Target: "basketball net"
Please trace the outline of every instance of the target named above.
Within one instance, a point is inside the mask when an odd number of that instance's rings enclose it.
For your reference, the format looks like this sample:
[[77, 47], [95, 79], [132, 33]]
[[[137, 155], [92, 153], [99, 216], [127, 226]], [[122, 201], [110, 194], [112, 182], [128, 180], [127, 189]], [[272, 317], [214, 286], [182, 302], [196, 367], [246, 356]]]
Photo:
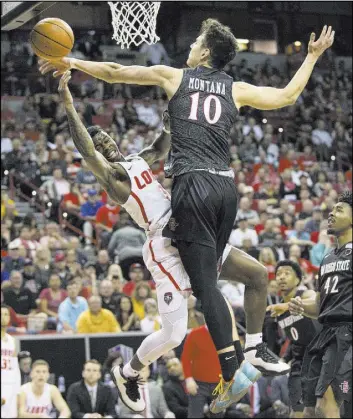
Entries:
[[124, 1], [119, 1], [117, 2], [108, 2], [112, 15], [112, 22], [114, 33], [112, 37], [122, 49], [127, 48], [132, 44], [138, 46], [145, 42], [151, 45], [155, 43], [160, 39], [156, 34], [156, 21], [161, 2], [140, 2], [134, 1], [130, 2]]

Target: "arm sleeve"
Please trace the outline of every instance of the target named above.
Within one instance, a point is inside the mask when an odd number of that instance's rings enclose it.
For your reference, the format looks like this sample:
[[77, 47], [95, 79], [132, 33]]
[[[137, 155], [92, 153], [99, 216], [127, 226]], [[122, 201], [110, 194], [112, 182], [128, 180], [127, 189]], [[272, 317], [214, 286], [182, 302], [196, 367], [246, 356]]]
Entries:
[[84, 417], [85, 413], [80, 411], [80, 406], [78, 400], [78, 390], [76, 385], [72, 384], [69, 388], [68, 390], [67, 397], [66, 396], [67, 403], [71, 411], [72, 417], [73, 418], [79, 418], [79, 419]]
[[184, 374], [185, 379], [188, 378], [192, 377], [192, 364], [193, 342], [193, 337], [194, 333], [190, 332], [187, 336], [184, 344], [183, 351], [181, 356], [181, 360], [183, 368]]

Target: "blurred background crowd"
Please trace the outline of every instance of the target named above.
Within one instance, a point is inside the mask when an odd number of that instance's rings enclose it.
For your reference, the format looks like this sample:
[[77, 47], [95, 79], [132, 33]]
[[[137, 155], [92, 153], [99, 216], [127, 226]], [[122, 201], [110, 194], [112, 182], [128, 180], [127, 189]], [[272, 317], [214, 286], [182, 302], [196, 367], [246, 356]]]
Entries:
[[[154, 284], [143, 264], [142, 251], [145, 235], [134, 223], [126, 212], [114, 203], [100, 187], [95, 177], [84, 164], [71, 138], [64, 109], [57, 94], [57, 80], [39, 75], [35, 57], [24, 44], [13, 42], [2, 60], [1, 180], [1, 299], [11, 310], [10, 332], [16, 334], [65, 334], [141, 332], [151, 333], [161, 327], [155, 296]], [[305, 90], [295, 105], [278, 111], [264, 112], [248, 108], [242, 109], [229, 136], [231, 163], [240, 196], [238, 215], [229, 242], [259, 260], [268, 270], [268, 304], [280, 301], [274, 279], [276, 263], [284, 258], [299, 262], [304, 275], [302, 286], [313, 290], [319, 265], [324, 255], [336, 245], [327, 234], [327, 217], [339, 193], [352, 187], [352, 69], [343, 59], [335, 65], [328, 55], [326, 67], [315, 71]], [[162, 128], [162, 114], [168, 103], [160, 89], [105, 84], [77, 72], [73, 76], [71, 87], [79, 114], [85, 125], [100, 124], [116, 141], [123, 155], [136, 153], [151, 143]], [[172, 351], [148, 371], [150, 398], [154, 400], [146, 417], [186, 417], [195, 385], [189, 378], [208, 383], [218, 382], [218, 362], [203, 319], [202, 310], [195, 298], [189, 297], [189, 328], [194, 331], [188, 335], [180, 361]], [[285, 377], [260, 379], [256, 394], [250, 394], [228, 413], [226, 417], [288, 417], [288, 391]], [[292, 55], [287, 57], [284, 68], [276, 68], [270, 60], [254, 66], [245, 58], [225, 69], [234, 78], [259, 85], [285, 86], [306, 54], [302, 46]], [[73, 54], [76, 58], [102, 60], [99, 44], [110, 43], [108, 36], [89, 34], [77, 40]], [[232, 304], [239, 326], [240, 336], [244, 335], [243, 285], [221, 280], [219, 286]], [[287, 342], [276, 321], [268, 316], [264, 326], [264, 338], [273, 352], [282, 357], [286, 356]], [[107, 374], [113, 362], [124, 361], [121, 352], [110, 353], [103, 367], [93, 362], [89, 373], [109, 388], [113, 387]], [[173, 62], [162, 44], [140, 49], [148, 65]], [[153, 167], [153, 172], [166, 189], [170, 191], [171, 179], [165, 179], [162, 161]], [[23, 380], [29, 379], [30, 353], [21, 354]], [[105, 408], [105, 415], [116, 415], [117, 394]], [[202, 372], [211, 356], [215, 358], [215, 368], [204, 378]], [[71, 388], [66, 396], [72, 411], [77, 410]], [[207, 416], [208, 397], [196, 401]], [[204, 355], [196, 343], [205, 338]], [[122, 410], [119, 415], [127, 417], [133, 413]]]

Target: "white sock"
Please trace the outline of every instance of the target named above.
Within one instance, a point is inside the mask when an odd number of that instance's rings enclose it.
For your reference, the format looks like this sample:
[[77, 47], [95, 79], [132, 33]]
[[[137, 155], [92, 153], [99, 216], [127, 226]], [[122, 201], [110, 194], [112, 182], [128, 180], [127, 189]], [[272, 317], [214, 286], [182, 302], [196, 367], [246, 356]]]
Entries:
[[123, 368], [123, 375], [126, 377], [136, 377], [139, 373], [139, 371], [134, 370], [131, 366], [129, 361]]
[[245, 349], [247, 349], [251, 347], [254, 347], [259, 344], [262, 343], [262, 333], [258, 333], [254, 334], [246, 334], [245, 345]]

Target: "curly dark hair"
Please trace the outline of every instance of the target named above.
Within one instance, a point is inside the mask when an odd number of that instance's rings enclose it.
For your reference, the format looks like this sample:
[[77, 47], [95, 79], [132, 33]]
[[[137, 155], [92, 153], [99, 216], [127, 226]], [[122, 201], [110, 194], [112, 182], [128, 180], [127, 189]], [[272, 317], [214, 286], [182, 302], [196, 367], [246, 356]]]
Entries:
[[338, 202], [342, 203], [346, 203], [346, 204], [350, 205], [351, 209], [353, 209], [352, 202], [352, 191], [346, 190], [339, 196], [338, 201]]
[[208, 19], [203, 21], [200, 32], [200, 35], [204, 35], [203, 47], [210, 49], [210, 63], [214, 68], [223, 69], [228, 63], [234, 59], [238, 50], [238, 42], [228, 26], [222, 25], [217, 19]]
[[296, 275], [299, 280], [299, 284], [302, 280], [302, 275], [303, 277], [302, 271], [298, 263], [295, 262], [291, 260], [283, 260], [279, 262], [278, 262], [275, 269], [275, 274], [277, 274], [278, 269], [283, 266], [290, 267], [292, 268]]

